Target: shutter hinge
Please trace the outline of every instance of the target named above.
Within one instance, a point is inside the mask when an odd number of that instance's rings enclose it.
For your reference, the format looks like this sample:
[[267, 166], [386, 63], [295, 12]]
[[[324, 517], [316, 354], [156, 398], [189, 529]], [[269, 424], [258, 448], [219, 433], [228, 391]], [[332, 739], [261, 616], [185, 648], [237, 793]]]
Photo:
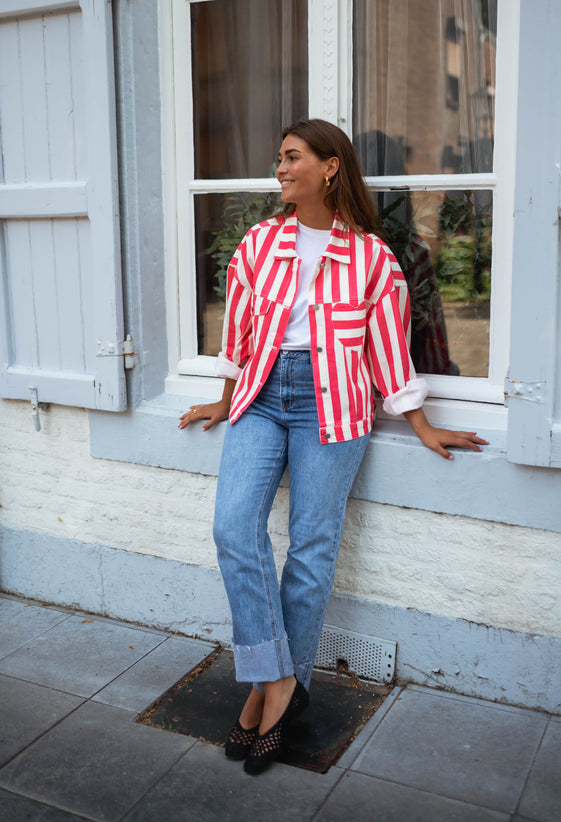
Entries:
[[134, 342], [130, 333], [124, 341], [113, 341], [97, 340], [96, 357], [117, 357], [124, 356], [124, 369], [131, 369], [135, 367], [134, 346]]
[[504, 388], [505, 406], [510, 398], [520, 399], [541, 404], [544, 402], [543, 389], [546, 383], [545, 380], [539, 381], [524, 381], [512, 379], [507, 375], [504, 384]]
[[31, 408], [34, 427], [37, 432], [41, 431], [41, 426], [39, 414], [39, 410], [49, 410], [50, 404], [42, 402], [39, 402], [38, 395], [38, 391], [36, 386], [31, 385], [28, 386], [31, 397]]

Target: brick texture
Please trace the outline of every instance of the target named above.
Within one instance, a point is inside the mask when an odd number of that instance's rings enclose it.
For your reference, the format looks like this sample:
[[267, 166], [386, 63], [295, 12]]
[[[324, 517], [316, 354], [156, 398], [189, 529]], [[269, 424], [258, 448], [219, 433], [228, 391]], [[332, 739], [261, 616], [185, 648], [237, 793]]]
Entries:
[[[217, 567], [212, 535], [212, 519], [216, 478], [195, 474], [94, 458], [89, 455], [88, 411], [55, 406], [41, 414], [42, 431], [34, 431], [28, 402], [0, 401], [0, 524], [182, 561], [206, 567]], [[561, 555], [557, 533], [356, 500], [350, 500], [336, 579], [336, 590], [343, 594], [485, 624], [561, 637], [561, 614], [554, 596], [561, 586]], [[280, 488], [269, 524], [279, 567], [288, 543], [287, 531], [288, 491]]]

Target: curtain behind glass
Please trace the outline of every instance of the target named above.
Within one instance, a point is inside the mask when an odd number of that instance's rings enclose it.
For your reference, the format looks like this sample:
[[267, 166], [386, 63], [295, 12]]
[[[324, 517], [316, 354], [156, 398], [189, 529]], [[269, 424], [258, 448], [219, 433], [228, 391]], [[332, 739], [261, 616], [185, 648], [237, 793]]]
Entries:
[[194, 120], [195, 146], [195, 176], [204, 179], [221, 179], [265, 177], [270, 175], [280, 145], [282, 128], [307, 115], [308, 104], [307, 37], [307, 0], [214, 0], [191, 5]]
[[[213, 0], [209, 2], [191, 4], [195, 174], [198, 179], [246, 179], [272, 176], [284, 127], [308, 114], [308, 65], [307, 0]], [[219, 349], [222, 323], [225, 267], [247, 228], [279, 210], [277, 199], [269, 193], [244, 192], [240, 182], [240, 191], [223, 194], [198, 194], [195, 198], [195, 223], [197, 283], [198, 350], [200, 354], [215, 355]]]
[[495, 74], [496, 0], [354, 0], [353, 132], [365, 173], [372, 176], [386, 175], [492, 172]]

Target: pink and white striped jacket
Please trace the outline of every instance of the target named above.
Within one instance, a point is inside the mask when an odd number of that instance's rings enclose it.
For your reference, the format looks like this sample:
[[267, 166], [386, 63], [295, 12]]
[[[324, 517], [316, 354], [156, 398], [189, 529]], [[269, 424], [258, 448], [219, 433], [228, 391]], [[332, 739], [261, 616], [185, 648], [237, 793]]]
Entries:
[[[311, 335], [311, 354], [320, 427], [319, 434], [321, 443], [349, 440], [367, 434], [371, 429], [374, 419], [373, 384], [384, 397], [384, 409], [391, 414], [398, 414], [421, 406], [428, 392], [426, 381], [417, 378], [409, 353], [410, 333], [410, 308], [406, 281], [392, 251], [372, 233], [359, 237], [335, 217], [329, 243], [318, 264], [309, 292], [309, 315]], [[279, 351], [296, 294], [300, 262], [295, 250], [297, 219], [295, 214], [288, 218], [274, 217], [250, 229], [239, 246], [229, 266], [226, 310], [222, 346], [216, 369], [217, 375], [237, 379], [230, 412], [230, 422], [234, 423], [255, 398], [267, 378]]]

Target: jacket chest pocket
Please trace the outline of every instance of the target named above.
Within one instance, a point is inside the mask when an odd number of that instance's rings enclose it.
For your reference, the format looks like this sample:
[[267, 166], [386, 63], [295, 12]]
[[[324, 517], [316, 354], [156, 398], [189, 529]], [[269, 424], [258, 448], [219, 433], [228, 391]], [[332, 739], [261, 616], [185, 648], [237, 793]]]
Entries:
[[362, 347], [364, 341], [366, 322], [367, 304], [365, 300], [360, 302], [344, 303], [333, 303], [331, 313], [331, 321], [335, 338], [342, 344], [346, 346], [358, 347]]
[[282, 312], [289, 309], [283, 304], [257, 294], [253, 296], [252, 309], [252, 328], [255, 341], [260, 338], [267, 337], [271, 329], [277, 327], [280, 316]]
[[352, 421], [364, 420], [370, 415], [372, 406], [372, 389], [364, 349], [367, 308], [366, 301], [348, 303], [334, 303], [331, 308], [331, 319], [334, 341], [334, 354], [339, 378], [345, 386], [345, 400], [348, 405], [348, 413]]

